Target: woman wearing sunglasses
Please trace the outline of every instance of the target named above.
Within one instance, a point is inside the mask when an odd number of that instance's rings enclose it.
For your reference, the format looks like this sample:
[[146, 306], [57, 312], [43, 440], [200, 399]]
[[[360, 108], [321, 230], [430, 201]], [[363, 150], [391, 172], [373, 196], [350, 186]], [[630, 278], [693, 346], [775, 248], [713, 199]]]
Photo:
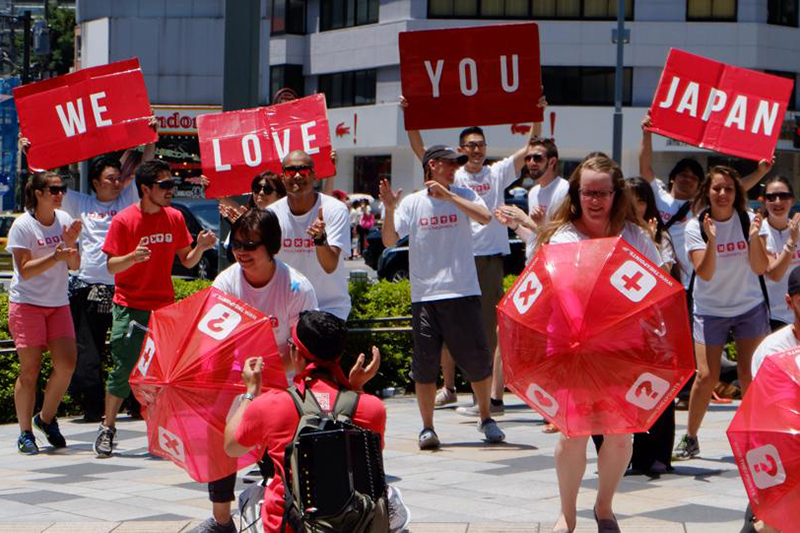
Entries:
[[[54, 448], [67, 446], [55, 417], [57, 409], [68, 386], [76, 363], [76, 343], [68, 296], [68, 270], [80, 268], [80, 257], [76, 244], [81, 231], [81, 222], [60, 209], [67, 187], [59, 176], [51, 171], [34, 175], [25, 187], [25, 212], [15, 220], [9, 231], [7, 249], [12, 252], [14, 271], [9, 291], [9, 327], [14, 340], [20, 363], [20, 371], [15, 386], [15, 406], [21, 432], [18, 442], [18, 453], [31, 455], [39, 452], [32, 430], [32, 425], [43, 433]], [[33, 416], [37, 382], [44, 349], [50, 349], [54, 370], [48, 380], [41, 412]]]
[[[641, 220], [635, 212], [630, 193], [626, 188], [620, 168], [606, 156], [588, 157], [578, 166], [569, 179], [569, 191], [548, 225], [540, 232], [538, 245], [576, 242], [588, 239], [621, 236], [640, 253], [657, 265], [662, 266], [661, 257]], [[604, 435], [604, 442], [598, 453], [597, 465], [599, 480], [594, 512], [600, 533], [620, 532], [611, 504], [617, 487], [631, 459], [632, 440], [629, 434]], [[577, 498], [586, 465], [586, 451], [588, 436], [565, 437], [562, 433], [555, 450], [555, 462], [561, 501], [561, 514], [554, 526], [553, 533], [570, 533], [576, 528]]]
[[784, 300], [788, 290], [788, 276], [790, 271], [800, 264], [800, 255], [797, 250], [798, 240], [800, 236], [800, 212], [789, 218], [795, 197], [792, 186], [787, 178], [778, 175], [767, 179], [765, 186], [764, 201], [768, 215], [761, 228], [760, 235], [769, 259], [769, 266], [765, 274], [767, 291], [770, 305], [770, 323], [772, 331], [794, 322], [793, 313]]
[[[280, 177], [268, 171], [254, 177], [251, 183], [251, 194], [246, 206], [240, 206], [236, 202], [229, 198], [224, 198], [220, 199], [219, 210], [222, 217], [228, 220], [232, 226], [238, 218], [249, 209], [265, 210], [270, 205], [276, 201], [286, 196], [286, 190]], [[228, 260], [232, 262], [235, 260], [230, 245], [231, 236], [233, 232], [231, 231], [226, 238], [224, 243], [224, 247], [228, 255]]]

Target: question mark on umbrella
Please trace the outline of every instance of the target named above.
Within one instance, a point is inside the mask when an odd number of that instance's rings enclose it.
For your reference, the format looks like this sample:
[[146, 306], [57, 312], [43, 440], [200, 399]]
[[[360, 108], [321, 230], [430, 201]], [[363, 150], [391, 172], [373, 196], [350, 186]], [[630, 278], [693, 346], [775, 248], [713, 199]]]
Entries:
[[223, 326], [230, 316], [230, 315], [226, 310], [222, 315], [207, 322], [207, 328], [215, 332], [221, 332], [224, 328]]
[[775, 460], [771, 455], [768, 454], [764, 456], [764, 461], [760, 463], [753, 465], [753, 469], [757, 472], [764, 473], [772, 477], [776, 476], [777, 470], [777, 464]]
[[658, 392], [653, 391], [652, 387], [652, 383], [649, 381], [643, 381], [638, 387], [636, 391], [636, 397], [642, 397], [643, 393], [647, 396], [653, 399], [657, 399], [658, 395]]

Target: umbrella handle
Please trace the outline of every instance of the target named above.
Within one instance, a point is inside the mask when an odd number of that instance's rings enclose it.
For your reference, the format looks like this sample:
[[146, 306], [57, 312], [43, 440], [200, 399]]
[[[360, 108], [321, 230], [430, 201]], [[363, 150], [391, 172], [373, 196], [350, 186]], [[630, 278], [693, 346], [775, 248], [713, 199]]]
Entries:
[[134, 320], [131, 320], [128, 326], [127, 331], [126, 338], [130, 338], [132, 335], [134, 326], [139, 328], [147, 332], [150, 330], [147, 327], [140, 324]]

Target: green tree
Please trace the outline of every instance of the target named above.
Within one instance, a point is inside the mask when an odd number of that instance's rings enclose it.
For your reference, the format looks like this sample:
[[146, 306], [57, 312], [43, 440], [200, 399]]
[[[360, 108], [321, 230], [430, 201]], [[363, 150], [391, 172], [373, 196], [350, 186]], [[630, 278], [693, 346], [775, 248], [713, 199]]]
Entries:
[[75, 14], [74, 10], [57, 6], [55, 2], [51, 2], [49, 23], [51, 40], [51, 53], [48, 59], [42, 58], [43, 61], [47, 61], [47, 65], [46, 69], [59, 75], [65, 74], [69, 72], [73, 65], [74, 55], [74, 42]]

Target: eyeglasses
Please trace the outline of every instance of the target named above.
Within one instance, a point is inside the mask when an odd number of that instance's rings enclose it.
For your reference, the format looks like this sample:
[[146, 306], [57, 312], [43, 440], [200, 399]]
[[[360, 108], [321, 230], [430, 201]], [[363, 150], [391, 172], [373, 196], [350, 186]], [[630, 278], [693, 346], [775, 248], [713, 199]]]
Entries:
[[112, 183], [120, 183], [124, 182], [124, 178], [121, 176], [110, 176], [112, 177], [107, 177], [108, 181]]
[[547, 157], [541, 154], [530, 154], [525, 156], [525, 161], [527, 162], [532, 160], [533, 161], [538, 163], [543, 161], [548, 158]]
[[178, 185], [177, 181], [172, 179], [165, 179], [167, 180], [158, 181], [153, 184], [157, 186], [163, 190], [168, 190], [172, 189]]
[[263, 243], [254, 241], [242, 241], [235, 239], [231, 239], [230, 243], [232, 250], [236, 251], [239, 250], [243, 250], [247, 252], [253, 252]]
[[462, 145], [460, 146], [469, 150], [482, 149], [486, 147], [486, 142], [470, 142]]
[[48, 186], [47, 189], [51, 195], [65, 194], [68, 189], [68, 185], [62, 185], [60, 186]]
[[274, 193], [275, 191], [276, 190], [269, 185], [257, 185], [252, 190], [253, 194], [257, 194], [262, 193], [266, 195], [270, 195]]
[[579, 192], [582, 197], [590, 199], [604, 200], [612, 196], [616, 191], [612, 189], [610, 190], [598, 190], [580, 189]]
[[288, 176], [292, 176], [298, 174], [303, 177], [305, 177], [309, 175], [313, 169], [313, 167], [306, 165], [297, 165], [295, 166], [289, 166], [283, 168], [284, 173]]
[[768, 193], [764, 195], [766, 201], [775, 202], [773, 201], [779, 200], [783, 201], [792, 199], [793, 197], [792, 193], [788, 192], [779, 192], [775, 193]]

